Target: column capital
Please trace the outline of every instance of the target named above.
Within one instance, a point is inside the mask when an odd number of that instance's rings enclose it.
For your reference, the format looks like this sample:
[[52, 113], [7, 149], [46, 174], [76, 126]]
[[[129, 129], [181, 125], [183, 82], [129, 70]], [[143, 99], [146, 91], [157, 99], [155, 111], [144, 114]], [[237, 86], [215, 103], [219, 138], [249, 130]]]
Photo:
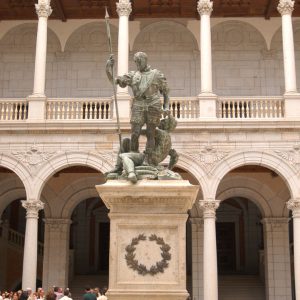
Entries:
[[26, 210], [26, 218], [34, 218], [38, 219], [38, 212], [44, 208], [44, 203], [40, 201], [30, 200], [22, 200], [22, 205]]
[[132, 6], [130, 1], [128, 0], [119, 0], [118, 4], [117, 2], [116, 4], [117, 8], [117, 12], [119, 16], [119, 17], [124, 16], [130, 17], [129, 16], [132, 11]]
[[203, 211], [203, 218], [215, 218], [217, 208], [219, 207], [221, 201], [219, 200], [199, 200], [199, 203], [200, 207]]
[[282, 15], [287, 15], [287, 14], [291, 15], [294, 9], [294, 5], [295, 1], [291, 0], [280, 0], [278, 5], [277, 8], [278, 12]]
[[61, 231], [62, 227], [62, 226], [69, 225], [73, 222], [72, 221], [71, 219], [51, 218], [46, 218], [48, 219], [44, 219], [45, 224], [52, 230], [55, 231]]
[[199, 0], [197, 5], [197, 9], [200, 16], [204, 15], [208, 15], [210, 16], [213, 10], [213, 2], [209, 0]]
[[42, 17], [47, 18], [51, 15], [52, 11], [52, 9], [50, 5], [50, 2], [45, 0], [40, 0], [38, 4], [35, 4], [36, 12], [39, 18]]
[[290, 199], [287, 203], [287, 208], [290, 210], [292, 210], [293, 216], [295, 218], [300, 218], [300, 199], [298, 198], [296, 199]]

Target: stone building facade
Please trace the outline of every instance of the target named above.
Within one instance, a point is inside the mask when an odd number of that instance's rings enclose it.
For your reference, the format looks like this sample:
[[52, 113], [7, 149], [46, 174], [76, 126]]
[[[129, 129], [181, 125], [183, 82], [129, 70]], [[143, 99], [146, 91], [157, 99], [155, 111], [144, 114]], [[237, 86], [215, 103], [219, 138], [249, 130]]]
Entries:
[[[118, 11], [120, 18], [111, 20], [111, 30], [119, 75], [135, 68], [132, 57], [136, 51], [147, 51], [152, 66], [163, 71], [167, 78], [171, 89], [171, 112], [179, 121], [173, 137], [173, 145], [180, 155], [176, 168], [186, 180], [201, 187], [196, 203], [190, 212], [187, 227], [187, 288], [193, 300], [238, 299], [292, 300], [300, 298], [300, 132], [300, 97], [297, 91], [300, 67], [300, 19], [292, 17], [293, 1], [281, 0], [278, 4], [279, 16], [268, 21], [260, 18], [210, 18], [213, 2], [206, 0], [197, 2], [200, 20], [166, 19], [145, 19], [130, 21], [131, 5], [127, 0], [119, 1]], [[0, 219], [0, 289], [26, 288], [42, 284], [45, 289], [55, 285], [76, 287], [76, 282], [93, 282], [95, 277], [107, 285], [108, 265], [109, 223], [108, 212], [98, 195], [94, 186], [104, 182], [104, 173], [113, 168], [118, 150], [118, 138], [116, 132], [116, 116], [112, 98], [112, 89], [105, 75], [105, 63], [109, 55], [104, 20], [70, 20], [65, 23], [48, 19], [51, 9], [49, 2], [41, 0], [37, 6], [38, 22], [26, 21], [1, 21], [0, 26]], [[130, 133], [129, 116], [131, 96], [127, 89], [118, 89], [121, 128], [124, 136]]]

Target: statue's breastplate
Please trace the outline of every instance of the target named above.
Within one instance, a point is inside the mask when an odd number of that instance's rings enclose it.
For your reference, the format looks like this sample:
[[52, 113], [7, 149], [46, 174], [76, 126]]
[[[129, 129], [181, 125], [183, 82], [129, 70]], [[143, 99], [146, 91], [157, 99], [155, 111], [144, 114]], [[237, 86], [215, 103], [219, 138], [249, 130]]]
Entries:
[[138, 100], [149, 99], [154, 97], [159, 94], [157, 93], [159, 92], [155, 77], [155, 70], [151, 70], [151, 71], [140, 73], [142, 72], [136, 72], [133, 78], [132, 90], [137, 101]]

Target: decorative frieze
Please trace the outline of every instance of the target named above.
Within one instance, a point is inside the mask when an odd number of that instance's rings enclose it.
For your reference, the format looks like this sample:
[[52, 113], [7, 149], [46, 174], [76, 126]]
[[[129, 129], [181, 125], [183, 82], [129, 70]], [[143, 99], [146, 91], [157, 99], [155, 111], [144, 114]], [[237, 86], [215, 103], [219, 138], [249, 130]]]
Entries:
[[39, 18], [42, 17], [47, 18], [51, 15], [52, 11], [52, 9], [50, 5], [50, 1], [44, 0], [40, 0], [38, 4], [35, 4], [36, 12]]
[[292, 210], [293, 216], [293, 218], [299, 218], [300, 216], [300, 199], [290, 199], [287, 203], [287, 208], [290, 210]]
[[219, 206], [221, 201], [219, 200], [199, 200], [199, 203], [200, 207], [203, 211], [203, 218], [215, 218], [216, 214], [216, 210], [217, 210]]
[[132, 6], [130, 1], [128, 0], [121, 0], [117, 3], [116, 4], [117, 8], [117, 12], [120, 18], [122, 16], [126, 16], [128, 17], [132, 11]]
[[34, 218], [38, 219], [38, 212], [43, 209], [44, 209], [44, 203], [40, 201], [30, 200], [22, 200], [21, 202], [23, 207], [26, 209], [26, 218]]
[[294, 9], [294, 5], [295, 1], [291, 0], [280, 0], [280, 1], [277, 7], [279, 13], [282, 15], [290, 14], [291, 15]]
[[297, 168], [298, 170], [300, 167], [300, 146], [299, 144], [295, 144], [292, 149], [287, 151], [285, 150], [274, 150], [277, 155], [278, 155], [285, 160], [289, 162], [292, 166]]
[[210, 16], [213, 10], [213, 2], [209, 0], [199, 0], [198, 2], [197, 9], [199, 13], [200, 16], [204, 15], [208, 15]]
[[184, 153], [193, 159], [201, 164], [207, 172], [209, 172], [215, 167], [217, 163], [225, 158], [225, 157], [230, 153], [226, 151], [222, 151], [215, 148], [213, 146], [207, 145], [202, 149], [198, 152], [192, 152]]
[[37, 168], [39, 166], [50, 159], [56, 152], [52, 151], [51, 152], [41, 151], [35, 144], [27, 151], [13, 151], [12, 154], [21, 162], [27, 166], [34, 172]]

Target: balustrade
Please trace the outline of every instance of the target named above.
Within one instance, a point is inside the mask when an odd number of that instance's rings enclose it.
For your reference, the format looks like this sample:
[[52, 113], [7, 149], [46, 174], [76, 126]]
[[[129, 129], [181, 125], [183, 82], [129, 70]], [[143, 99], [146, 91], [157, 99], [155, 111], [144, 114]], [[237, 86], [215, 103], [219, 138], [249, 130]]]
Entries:
[[261, 119], [276, 118], [284, 118], [284, 101], [283, 97], [219, 97], [218, 104], [217, 117], [227, 119], [250, 119], [257, 118]]
[[12, 121], [19, 120], [26, 120], [28, 116], [28, 104], [26, 100], [22, 99], [1, 99], [0, 102], [0, 120], [8, 120]]
[[78, 99], [49, 99], [47, 102], [47, 113], [46, 118], [49, 120], [99, 120], [112, 119], [113, 108], [112, 110], [113, 103], [111, 98], [103, 99]]
[[[254, 97], [219, 97], [217, 103], [217, 118], [224, 119], [276, 119], [285, 117], [285, 103], [283, 97], [258, 96]], [[55, 121], [58, 120], [112, 120], [113, 116], [113, 102], [111, 98], [53, 98], [47, 100], [46, 119]], [[169, 106], [171, 114], [177, 119], [182, 120], [194, 119], [199, 119], [199, 106], [201, 103], [197, 97], [171, 97]], [[11, 99], [0, 99], [0, 121], [23, 121], [28, 119], [28, 104], [26, 100], [22, 99]]]

